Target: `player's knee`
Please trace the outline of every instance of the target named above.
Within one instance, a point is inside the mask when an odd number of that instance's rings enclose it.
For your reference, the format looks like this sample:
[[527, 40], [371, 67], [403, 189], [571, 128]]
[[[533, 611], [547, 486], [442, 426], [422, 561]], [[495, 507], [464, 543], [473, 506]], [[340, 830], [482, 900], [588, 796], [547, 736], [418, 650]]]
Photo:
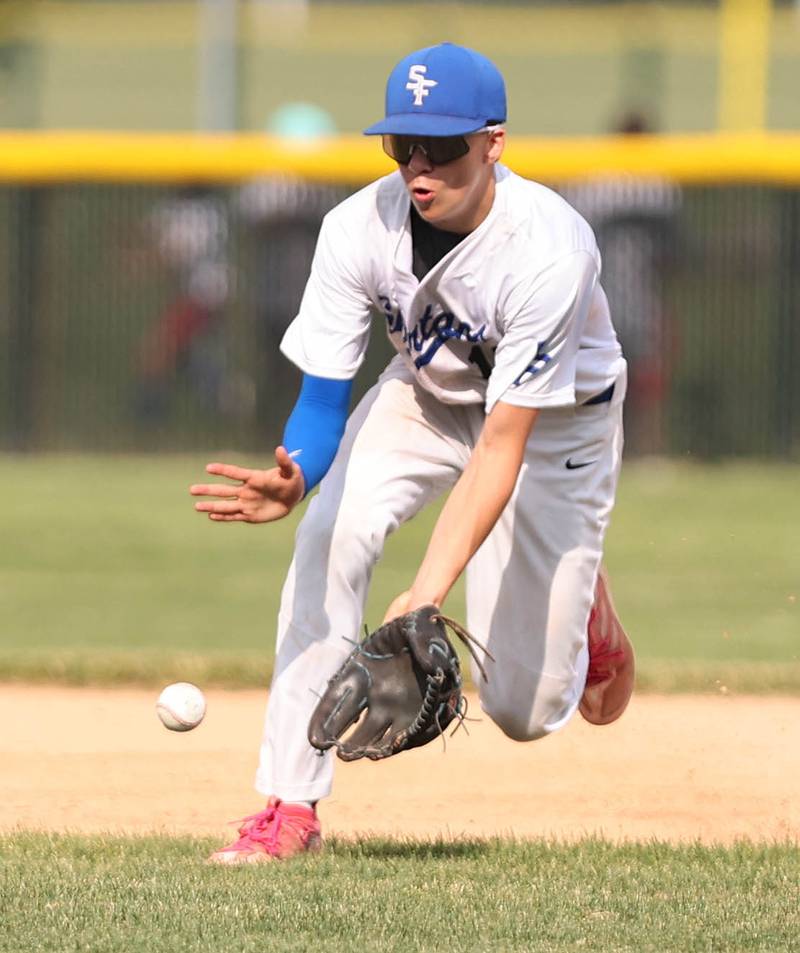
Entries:
[[546, 736], [559, 729], [568, 721], [575, 709], [574, 694], [562, 682], [543, 677], [527, 691], [500, 696], [486, 697], [482, 696], [481, 703], [483, 710], [511, 740], [523, 742], [533, 741]]
[[506, 736], [515, 741], [522, 742], [534, 741], [550, 733], [543, 722], [537, 719], [533, 719], [524, 712], [519, 712], [506, 708], [498, 707], [487, 711], [487, 713], [503, 732]]

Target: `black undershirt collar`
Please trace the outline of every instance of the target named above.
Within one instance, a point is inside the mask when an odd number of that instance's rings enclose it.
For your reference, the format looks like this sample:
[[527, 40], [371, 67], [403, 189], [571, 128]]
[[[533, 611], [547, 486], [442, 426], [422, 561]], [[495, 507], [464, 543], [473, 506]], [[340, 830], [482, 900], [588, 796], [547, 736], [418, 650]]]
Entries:
[[414, 274], [418, 281], [422, 281], [425, 276], [433, 267], [465, 238], [467, 234], [460, 234], [446, 231], [434, 227], [421, 217], [412, 203], [410, 209], [410, 215], [413, 253], [412, 268]]

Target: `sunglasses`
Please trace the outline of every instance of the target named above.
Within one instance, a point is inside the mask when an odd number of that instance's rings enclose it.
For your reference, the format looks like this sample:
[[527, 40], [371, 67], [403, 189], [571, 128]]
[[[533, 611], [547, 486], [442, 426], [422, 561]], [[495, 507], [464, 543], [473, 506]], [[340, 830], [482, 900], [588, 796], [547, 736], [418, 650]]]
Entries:
[[400, 164], [405, 165], [409, 163], [415, 149], [419, 149], [423, 153], [430, 163], [437, 166], [449, 163], [466, 155], [470, 148], [468, 141], [464, 136], [445, 136], [441, 137], [387, 134], [382, 136], [384, 152], [392, 159]]

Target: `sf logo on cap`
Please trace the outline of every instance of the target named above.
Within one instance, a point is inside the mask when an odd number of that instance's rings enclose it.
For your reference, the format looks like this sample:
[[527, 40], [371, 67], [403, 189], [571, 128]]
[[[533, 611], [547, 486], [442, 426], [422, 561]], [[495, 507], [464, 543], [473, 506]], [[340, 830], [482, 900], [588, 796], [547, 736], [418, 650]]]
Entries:
[[414, 95], [414, 106], [422, 106], [424, 97], [428, 96], [430, 88], [438, 85], [437, 81], [426, 79], [427, 66], [423, 65], [411, 65], [409, 72], [409, 80], [406, 85], [406, 89], [412, 91]]

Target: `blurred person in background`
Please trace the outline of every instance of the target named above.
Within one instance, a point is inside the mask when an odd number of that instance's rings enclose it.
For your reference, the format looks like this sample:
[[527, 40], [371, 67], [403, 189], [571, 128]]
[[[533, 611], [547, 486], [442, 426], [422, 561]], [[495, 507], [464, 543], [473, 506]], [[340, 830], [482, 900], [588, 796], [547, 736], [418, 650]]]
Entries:
[[[319, 229], [325, 213], [349, 194], [346, 188], [310, 182], [291, 175], [270, 175], [247, 182], [229, 199], [224, 191], [198, 186], [184, 188], [156, 204], [145, 221], [145, 235], [172, 291], [159, 314], [143, 335], [137, 354], [137, 407], [140, 418], [148, 423], [161, 422], [169, 413], [180, 381], [186, 378], [192, 393], [203, 408], [224, 414], [241, 412], [243, 403], [259, 420], [267, 418], [287, 386], [294, 386], [296, 376], [289, 364], [274, 361], [281, 338], [295, 314], [309, 270]], [[324, 109], [310, 102], [285, 103], [270, 116], [264, 130], [293, 149], [318, 144], [336, 131], [333, 119]], [[228, 259], [237, 245], [240, 257], [236, 293], [255, 317], [255, 346], [246, 372], [229, 373], [221, 330], [234, 290], [234, 263]]]
[[[241, 186], [236, 201], [237, 214], [245, 231], [249, 259], [246, 269], [250, 278], [248, 310], [255, 315], [257, 348], [253, 369], [256, 420], [270, 420], [277, 402], [280, 406], [287, 389], [296, 387], [297, 371], [286, 361], [275, 361], [283, 335], [296, 314], [311, 264], [320, 227], [325, 214], [352, 191], [341, 186], [318, 183], [285, 173], [256, 179]], [[333, 117], [318, 104], [306, 102], [287, 102], [271, 114], [266, 124], [266, 133], [279, 139], [291, 150], [319, 146], [337, 132]]]
[[169, 415], [178, 382], [185, 375], [193, 392], [205, 408], [218, 410], [225, 377], [224, 356], [215, 337], [229, 299], [231, 278], [228, 262], [229, 218], [226, 200], [218, 190], [202, 186], [188, 186], [156, 203], [144, 222], [144, 240], [155, 253], [156, 267], [162, 269], [168, 290], [164, 305], [143, 335], [136, 354], [137, 395], [136, 406], [140, 420], [156, 424]]
[[[667, 288], [674, 257], [678, 213], [681, 206], [681, 191], [678, 185], [663, 177], [631, 175], [608, 175], [561, 187], [559, 191], [593, 227], [602, 259], [602, 279], [614, 318], [614, 323], [628, 363], [628, 394], [625, 405], [626, 444], [631, 451], [642, 454], [658, 454], [667, 450], [664, 414], [675, 345], [674, 328], [670, 315]], [[652, 126], [642, 111], [625, 112], [612, 128], [612, 132], [625, 137], [652, 134]]]

